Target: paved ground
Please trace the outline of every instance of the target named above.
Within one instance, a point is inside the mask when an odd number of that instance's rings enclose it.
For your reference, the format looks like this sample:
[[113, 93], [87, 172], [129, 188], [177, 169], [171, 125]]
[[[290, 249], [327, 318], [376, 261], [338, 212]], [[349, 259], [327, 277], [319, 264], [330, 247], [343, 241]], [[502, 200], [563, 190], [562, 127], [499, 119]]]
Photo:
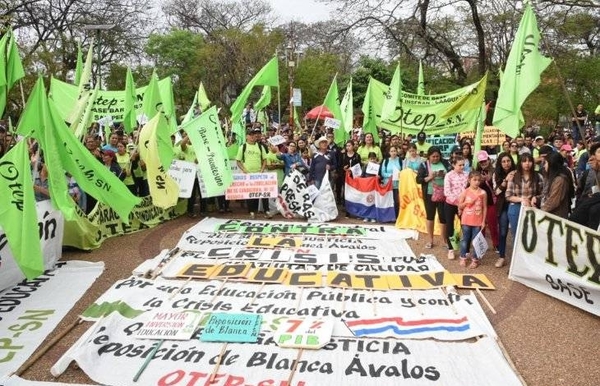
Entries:
[[[483, 264], [477, 271], [486, 274], [492, 281], [498, 290], [484, 292], [498, 314], [493, 314], [484, 306], [487, 315], [519, 372], [529, 386], [589, 386], [600, 385], [600, 367], [596, 362], [600, 352], [600, 318], [528, 288], [518, 283], [508, 280], [508, 266], [498, 269], [493, 266], [496, 257], [489, 251]], [[63, 255], [63, 260], [105, 261], [106, 270], [86, 294], [75, 306], [47, 341], [74, 321], [81, 312], [117, 280], [128, 276], [134, 267], [138, 266], [144, 259], [154, 257], [161, 249], [173, 247], [186, 229], [190, 228], [198, 219], [182, 217], [150, 230], [107, 240], [100, 249], [88, 253], [79, 251], [66, 251]], [[90, 325], [85, 323], [76, 327], [21, 376], [27, 379], [71, 383], [85, 383], [94, 384], [84, 373], [73, 365], [58, 379], [52, 378], [49, 368]], [[433, 252], [447, 269], [452, 272], [467, 271], [456, 261], [446, 260], [446, 251], [439, 242]], [[412, 240], [408, 243], [417, 255], [422, 252], [425, 243], [421, 240]], [[349, 222], [343, 218], [338, 222]], [[237, 213], [244, 218], [248, 216]]]

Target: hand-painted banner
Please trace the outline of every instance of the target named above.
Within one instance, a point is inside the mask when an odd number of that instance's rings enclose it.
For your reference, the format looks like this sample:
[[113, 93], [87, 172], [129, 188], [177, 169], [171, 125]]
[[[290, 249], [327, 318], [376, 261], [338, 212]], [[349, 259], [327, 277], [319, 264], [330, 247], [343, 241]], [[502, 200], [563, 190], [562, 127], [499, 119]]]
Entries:
[[333, 220], [337, 217], [338, 213], [337, 208], [329, 180], [328, 171], [323, 178], [323, 182], [313, 203], [305, 177], [298, 170], [293, 170], [285, 178], [281, 187], [277, 200], [277, 208], [283, 217], [288, 218], [304, 218], [311, 222], [325, 222]]
[[143, 198], [141, 203], [133, 208], [129, 216], [129, 224], [124, 224], [114, 210], [99, 202], [88, 216], [78, 208], [77, 213], [77, 219], [74, 221], [65, 221], [65, 231], [63, 241], [63, 245], [75, 247], [79, 249], [86, 250], [98, 248], [104, 240], [110, 237], [126, 234], [153, 227], [161, 223], [175, 218], [185, 213], [186, 207], [186, 200], [180, 200], [176, 206], [166, 210], [153, 206], [151, 197], [149, 196]]
[[[62, 257], [62, 244], [64, 229], [64, 218], [60, 211], [53, 209], [50, 200], [45, 200], [36, 203], [36, 207], [38, 220], [38, 227], [37, 232], [41, 241], [43, 260], [44, 258], [44, 268], [48, 270], [53, 268], [55, 263]], [[15, 261], [7, 241], [5, 234], [0, 227], [0, 291], [13, 286], [25, 278]], [[31, 236], [36, 232], [33, 229]]]
[[407, 320], [468, 318], [470, 326], [463, 331], [420, 331], [413, 336], [419, 338], [435, 336], [443, 340], [458, 340], [480, 335], [496, 336], [474, 296], [465, 296], [454, 293], [446, 294], [439, 289], [416, 291], [399, 290], [393, 291], [367, 291], [351, 289], [314, 287], [300, 287], [303, 281], [312, 280], [309, 273], [297, 271], [296, 285], [262, 284], [214, 281], [200, 282], [192, 281], [182, 288], [183, 280], [150, 280], [133, 277], [119, 281], [83, 313], [85, 320], [96, 320], [111, 313], [118, 313], [130, 319], [150, 310], [172, 311], [193, 310], [206, 313], [217, 312], [247, 312], [264, 315], [263, 329], [274, 330], [283, 317], [332, 317], [336, 319], [333, 336], [354, 336], [341, 320], [360, 320], [379, 317], [392, 317], [401, 316]]
[[[426, 234], [426, 218], [425, 207], [422, 195], [422, 189], [416, 182], [416, 173], [410, 169], [404, 169], [399, 174], [399, 193], [400, 211], [395, 226], [402, 229], [413, 229]], [[440, 235], [439, 222], [436, 215], [436, 220], [434, 223], [434, 235]]]
[[2, 345], [0, 352], [0, 374], [9, 374], [17, 370], [56, 327], [73, 306], [104, 270], [104, 264], [79, 261], [59, 262], [55, 270], [46, 272], [35, 279], [22, 282], [0, 293], [0, 341]]
[[205, 218], [184, 233], [183, 238], [189, 235], [193, 235], [216, 232], [220, 233], [253, 234], [268, 234], [272, 233], [285, 234], [293, 233], [294, 234], [312, 235], [351, 236], [354, 238], [365, 238], [381, 240], [390, 239], [408, 239], [417, 237], [418, 233], [413, 230], [408, 230], [398, 229], [388, 225], [348, 224], [343, 223], [327, 224], [309, 224], [297, 222], [292, 223], [284, 221], [259, 221], [228, 219]]
[[196, 178], [197, 170], [196, 164], [189, 162], [174, 159], [172, 163], [168, 172], [169, 176], [178, 184], [179, 188], [179, 198], [190, 198], [192, 193], [193, 186]]
[[[205, 198], [212, 197], [207, 191], [206, 188], [206, 184], [205, 184], [199, 169], [197, 171], [197, 177], [199, 185], [201, 197]], [[229, 160], [230, 169], [232, 173], [232, 174], [241, 173], [241, 171], [237, 165], [237, 161], [233, 160]], [[225, 195], [225, 193], [226, 189], [224, 188], [223, 190], [219, 192], [214, 194], [214, 196], [221, 196]]]
[[537, 209], [521, 209], [515, 240], [509, 278], [596, 315], [600, 315], [600, 233], [593, 230]]
[[226, 190], [226, 199], [229, 200], [249, 199], [272, 198], [277, 197], [278, 192], [277, 175], [276, 173], [238, 173], [233, 175], [233, 182]]
[[[63, 373], [72, 361], [76, 361], [81, 369], [95, 382], [123, 386], [140, 384], [147, 385], [182, 385], [199, 386], [207, 383], [212, 373], [216, 371], [215, 385], [279, 385], [292, 378], [292, 385], [336, 385], [363, 386], [387, 384], [420, 385], [438, 382], [442, 384], [471, 386], [490, 385], [516, 386], [522, 384], [498, 348], [493, 338], [485, 337], [473, 342], [444, 342], [421, 340], [334, 338], [320, 350], [305, 350], [296, 364], [297, 351], [278, 347], [271, 333], [260, 333], [257, 344], [228, 343], [226, 352], [221, 351], [224, 344], [201, 342], [195, 339], [185, 342], [165, 341], [141, 376], [137, 384], [132, 379], [155, 344], [149, 342], [136, 340], [131, 336], [141, 325], [135, 321], [114, 314], [95, 323], [58, 361], [50, 370], [55, 377]], [[456, 366], [456, 358], [464, 358], [469, 366]]]
[[15, 375], [9, 377], [3, 378], [0, 375], [0, 385], [7, 386], [94, 386], [92, 385], [82, 384], [50, 382], [34, 381], [26, 380]]
[[[481, 141], [481, 146], [496, 146], [501, 145], [506, 139], [506, 134], [502, 132], [497, 128], [493, 126], [485, 126]], [[464, 138], [468, 137], [475, 138], [475, 131], [467, 131], [469, 132], [464, 132], [459, 135]]]

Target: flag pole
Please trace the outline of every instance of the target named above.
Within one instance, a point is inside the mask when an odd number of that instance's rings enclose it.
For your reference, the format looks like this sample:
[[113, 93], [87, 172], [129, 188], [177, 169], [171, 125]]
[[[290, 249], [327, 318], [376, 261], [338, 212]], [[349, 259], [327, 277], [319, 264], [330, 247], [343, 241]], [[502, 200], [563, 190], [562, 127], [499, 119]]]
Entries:
[[22, 98], [23, 108], [25, 107], [26, 102], [24, 94], [23, 86], [22, 81], [22, 79], [19, 80], [19, 81], [21, 97]]

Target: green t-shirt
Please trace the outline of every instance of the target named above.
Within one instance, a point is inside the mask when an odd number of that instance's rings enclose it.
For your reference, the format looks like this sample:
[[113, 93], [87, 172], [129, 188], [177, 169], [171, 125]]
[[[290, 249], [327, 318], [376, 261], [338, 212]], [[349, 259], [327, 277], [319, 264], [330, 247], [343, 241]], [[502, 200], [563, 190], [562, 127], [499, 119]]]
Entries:
[[270, 152], [265, 156], [266, 164], [269, 165], [278, 165], [282, 167], [282, 168], [275, 169], [271, 170], [267, 168], [268, 172], [275, 172], [277, 175], [278, 186], [282, 186], [283, 181], [284, 177], [284, 171], [283, 167], [284, 163], [283, 161], [278, 159], [276, 153], [272, 153]]
[[[246, 144], [240, 146], [237, 155], [236, 160], [242, 162], [245, 168], [248, 173], [260, 173], [262, 166], [262, 161], [265, 154], [263, 153], [264, 151], [257, 143], [253, 144], [246, 143]], [[243, 152], [245, 147], [245, 155]]]

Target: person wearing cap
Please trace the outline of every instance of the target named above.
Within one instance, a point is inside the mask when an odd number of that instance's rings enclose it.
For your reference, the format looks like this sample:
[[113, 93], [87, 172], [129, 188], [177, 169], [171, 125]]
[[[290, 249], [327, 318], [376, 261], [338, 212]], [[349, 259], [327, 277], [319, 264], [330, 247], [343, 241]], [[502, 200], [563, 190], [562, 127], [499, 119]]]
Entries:
[[481, 182], [480, 186], [487, 194], [487, 204], [486, 221], [487, 225], [483, 231], [489, 230], [490, 236], [492, 240], [494, 248], [498, 253], [499, 238], [498, 216], [496, 210], [494, 199], [495, 197], [493, 183], [493, 175], [495, 170], [489, 157], [488, 153], [484, 150], [480, 150], [476, 155], [477, 162], [477, 166], [475, 170], [481, 173]]
[[585, 226], [595, 230], [598, 229], [600, 220], [600, 142], [591, 145], [589, 151], [589, 169], [585, 171], [579, 179], [577, 186], [576, 193], [577, 198], [575, 207], [569, 218], [569, 220]]
[[562, 145], [559, 152], [563, 157], [565, 161], [565, 164], [571, 169], [573, 168], [574, 164], [572, 153], [572, 149], [571, 145], [567, 144], [563, 144], [565, 145]]
[[[328, 142], [327, 137], [323, 136], [316, 140], [314, 144], [318, 151], [313, 156], [309, 171], [309, 182], [311, 182], [319, 189], [322, 183], [322, 181], [326, 173], [334, 167], [332, 162], [333, 158], [328, 149]], [[331, 174], [328, 175], [331, 179]]]
[[[246, 143], [240, 146], [236, 159], [238, 167], [243, 173], [260, 173], [264, 172], [266, 165], [266, 149], [259, 143], [262, 134], [260, 128], [256, 127], [248, 130], [246, 137]], [[255, 214], [258, 210], [259, 206], [259, 199], [247, 199], [246, 202], [247, 209], [251, 219], [255, 219]], [[267, 207], [264, 211], [268, 211]]]
[[420, 131], [417, 135], [417, 140], [416, 144], [417, 148], [417, 152], [419, 156], [423, 157], [427, 154], [429, 149], [432, 145], [426, 142], [425, 143], [426, 137], [427, 137], [425, 132], [424, 131]]
[[535, 170], [538, 171], [540, 170], [540, 166], [542, 161], [542, 159], [540, 156], [540, 151], [541, 147], [545, 145], [545, 140], [543, 136], [539, 136], [535, 137], [532, 150], [532, 154], [534, 158], [535, 166]]

